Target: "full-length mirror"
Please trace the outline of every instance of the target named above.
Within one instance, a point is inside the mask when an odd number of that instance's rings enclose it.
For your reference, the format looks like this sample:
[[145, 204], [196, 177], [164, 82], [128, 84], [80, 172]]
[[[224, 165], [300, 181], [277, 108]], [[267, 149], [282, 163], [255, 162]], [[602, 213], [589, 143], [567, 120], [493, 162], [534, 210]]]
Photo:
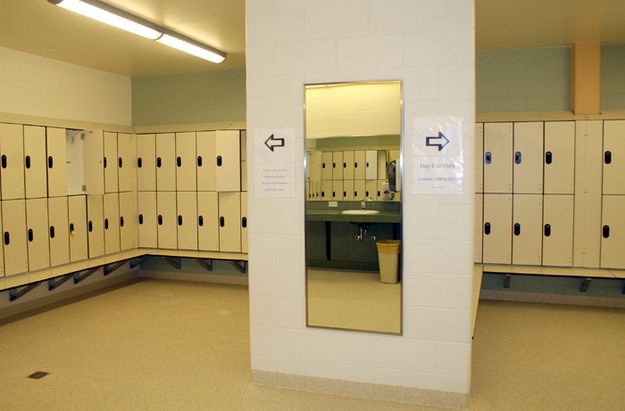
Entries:
[[306, 240], [307, 316], [308, 326], [401, 334], [401, 232], [401, 175], [400, 156], [402, 120], [401, 81], [380, 81], [305, 85], [306, 181]]

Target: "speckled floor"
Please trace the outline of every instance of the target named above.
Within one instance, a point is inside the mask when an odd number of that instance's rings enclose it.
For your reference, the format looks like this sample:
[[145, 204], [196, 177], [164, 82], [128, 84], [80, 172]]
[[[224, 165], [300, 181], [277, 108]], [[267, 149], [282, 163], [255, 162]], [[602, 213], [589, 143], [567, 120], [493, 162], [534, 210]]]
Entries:
[[[250, 383], [247, 289], [243, 287], [155, 280], [144, 280], [66, 305], [50, 309], [0, 326], [0, 410], [318, 410], [429, 410], [398, 404], [281, 390]], [[480, 306], [474, 348], [473, 384], [470, 410], [623, 410], [625, 402], [625, 310], [617, 310], [511, 303], [484, 302]], [[38, 370], [51, 372], [44, 379], [34, 380], [25, 377]]]

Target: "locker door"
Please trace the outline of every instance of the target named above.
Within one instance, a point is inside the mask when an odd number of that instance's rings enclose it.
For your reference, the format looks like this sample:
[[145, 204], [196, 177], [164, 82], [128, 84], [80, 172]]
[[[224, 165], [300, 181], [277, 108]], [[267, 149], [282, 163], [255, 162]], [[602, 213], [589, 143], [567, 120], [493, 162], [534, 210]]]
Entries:
[[365, 180], [355, 180], [354, 183], [354, 201], [358, 201], [362, 200], [365, 196], [366, 191], [366, 187]]
[[247, 162], [245, 161], [241, 161], [241, 191], [248, 191], [248, 179], [247, 166]]
[[138, 192], [138, 213], [139, 247], [146, 248], [158, 248], [157, 235], [157, 197], [156, 192]]
[[197, 202], [197, 193], [193, 192], [177, 192], [177, 223], [178, 249], [193, 250], [198, 250], [198, 225]]
[[177, 168], [176, 172], [177, 184], [177, 191], [196, 191], [197, 187], [196, 178], [196, 160], [196, 137], [195, 132], [186, 132], [184, 133], [176, 133], [176, 164]]
[[572, 195], [544, 195], [543, 232], [543, 260], [542, 264], [546, 266], [572, 266], [573, 240], [573, 208], [574, 200]]
[[[5, 276], [4, 259], [4, 254], [1, 250], [0, 253], [0, 278], [4, 277]], [[2, 224], [2, 218], [1, 201], [0, 203], [0, 230], [3, 229]], [[4, 231], [1, 231], [2, 234], [4, 234]], [[2, 247], [3, 246], [0, 246], [0, 250]]]
[[26, 201], [26, 210], [28, 250], [29, 271], [35, 271], [50, 267], [49, 229], [48, 222], [48, 207], [46, 198], [41, 198], [37, 199], [30, 199]]
[[57, 128], [47, 128], [47, 169], [48, 191], [48, 197], [67, 196], [66, 158], [66, 133], [65, 129]]
[[365, 151], [354, 151], [354, 180], [364, 180], [366, 172], [366, 158]]
[[538, 194], [543, 192], [543, 133], [543, 122], [522, 122], [520, 123], [514, 123], [514, 154], [513, 187], [514, 193], [527, 194]]
[[156, 164], [157, 186], [157, 191], [175, 191], [176, 187], [175, 150], [175, 134], [171, 133], [165, 134], [156, 134]]
[[603, 194], [625, 194], [625, 179], [622, 177], [625, 176], [625, 121], [604, 121], [604, 128], [603, 181]]
[[103, 195], [87, 195], [87, 215], [88, 219], [87, 224], [88, 239], [89, 259], [103, 255], [105, 251], [104, 242], [104, 226]]
[[344, 180], [353, 180], [354, 178], [354, 152], [352, 151], [344, 151], [343, 153], [343, 157], [344, 169], [343, 176]]
[[176, 192], [157, 192], [157, 230], [158, 248], [171, 249], [177, 249], [176, 200]]
[[333, 152], [322, 152], [321, 157], [321, 180], [332, 180], [333, 166], [332, 168], [333, 162]]
[[344, 169], [343, 158], [343, 152], [338, 151], [336, 152], [332, 152], [332, 180], [343, 180], [343, 174]]
[[213, 160], [216, 158], [216, 135], [215, 131], [203, 131], [201, 132], [197, 132], [196, 142], [197, 152], [197, 158], [196, 162], [197, 166], [197, 191], [216, 191], [216, 166]]
[[119, 220], [120, 230], [120, 250], [128, 250], [138, 248], [138, 221], [137, 200], [137, 196], [135, 192], [124, 192], [119, 194], [120, 210], [120, 216]]
[[378, 156], [377, 151], [366, 151], [365, 156], [366, 156], [365, 161], [365, 180], [377, 180], [378, 176], [377, 165], [378, 167]]
[[512, 239], [513, 248], [512, 255], [512, 263], [520, 265], [541, 265], [542, 249], [542, 215], [543, 207], [541, 194], [521, 194], [513, 196], [513, 223], [512, 230], [513, 234]]
[[603, 196], [601, 239], [601, 268], [625, 269], [625, 255], [624, 251], [625, 237], [625, 218], [623, 218], [623, 213], [625, 209], [625, 196]]
[[248, 224], [247, 209], [247, 202], [248, 198], [247, 193], [241, 193], [241, 252], [248, 253], [248, 232], [247, 228]]
[[513, 154], [512, 123], [484, 123], [484, 154], [483, 158], [484, 168], [484, 193], [512, 193], [512, 163]]
[[384, 200], [384, 186], [386, 182], [386, 180], [378, 180], [377, 185], [376, 200], [377, 200], [381, 201]]
[[198, 192], [198, 249], [204, 251], [219, 251], [219, 218], [218, 193], [214, 192]]
[[335, 201], [343, 200], [344, 189], [342, 180], [334, 180], [336, 181], [332, 181], [332, 195], [331, 199]]
[[482, 238], [483, 216], [483, 194], [475, 194], [475, 202], [474, 239], [474, 263], [482, 263]]
[[321, 186], [321, 195], [320, 199], [324, 201], [328, 201], [332, 199], [332, 196], [333, 182], [330, 180], [326, 181], [322, 181]]
[[239, 130], [218, 130], [216, 133], [216, 187], [217, 191], [240, 191], [240, 134]]
[[484, 163], [483, 159], [484, 149], [484, 141], [483, 139], [484, 127], [483, 123], [477, 123], [475, 126], [475, 192], [479, 193], [483, 192], [483, 175]]
[[8, 276], [21, 273], [28, 271], [27, 235], [26, 224], [26, 213], [25, 200], [11, 200], [9, 201], [2, 201], [3, 240], [4, 246], [4, 260], [5, 276]]
[[118, 155], [119, 181], [119, 191], [121, 192], [136, 191], [137, 185], [137, 143], [135, 134], [118, 133]]
[[378, 150], [377, 172], [378, 173], [377, 178], [379, 180], [386, 180], [387, 178], [388, 155], [388, 152], [385, 150]]
[[[69, 233], [68, 228], [69, 224], [68, 217], [68, 197], [56, 197], [48, 200], [49, 237], [50, 249], [50, 266], [56, 266], [66, 264], [70, 262], [70, 256]], [[85, 244], [86, 246], [86, 237]]]
[[88, 244], [87, 215], [87, 202], [85, 196], [68, 196], [69, 222], [70, 261], [73, 262], [84, 260], [88, 258], [88, 253], [89, 249]]
[[574, 178], [575, 138], [575, 121], [567, 121], [565, 122], [549, 122], [545, 123], [544, 187], [544, 193], [549, 194], [574, 194]]
[[104, 155], [103, 130], [100, 129], [96, 130], [86, 130], [84, 144], [84, 162], [85, 166], [84, 170], [87, 194], [104, 194], [105, 190], [104, 173], [104, 168], [103, 164]]
[[365, 187], [365, 197], [372, 200], [376, 198], [377, 192], [377, 180], [366, 180]]
[[0, 141], [1, 163], [0, 179], [1, 185], [2, 199], [6, 200], [13, 199], [20, 199], [25, 198], [24, 175], [24, 152], [23, 125], [7, 124], [0, 123]]
[[482, 228], [483, 236], [483, 263], [506, 264], [510, 264], [512, 255], [512, 234], [511, 230], [512, 220], [512, 195], [492, 194], [485, 194], [483, 198], [484, 206], [484, 223]]
[[45, 127], [28, 126], [24, 126], [25, 175], [25, 188], [26, 198], [42, 198], [47, 196], [46, 161], [46, 134]]
[[119, 191], [119, 176], [118, 167], [116, 163], [118, 156], [118, 138], [117, 133], [109, 132], [104, 132], [103, 136], [104, 146], [104, 156], [103, 161], [105, 188], [105, 193], [115, 193]]
[[219, 193], [219, 223], [220, 251], [229, 252], [241, 252], [241, 234], [240, 223], [241, 219], [240, 206], [240, 193]]
[[138, 187], [138, 191], [156, 191], [156, 151], [155, 134], [145, 134], [143, 135], [137, 135], [137, 147]]
[[105, 254], [112, 254], [120, 251], [120, 225], [119, 202], [119, 197], [117, 193], [104, 194], [104, 230]]
[[344, 194], [343, 199], [347, 201], [351, 201], [355, 200], [354, 193], [354, 181], [352, 180], [344, 180], [343, 185], [343, 190]]

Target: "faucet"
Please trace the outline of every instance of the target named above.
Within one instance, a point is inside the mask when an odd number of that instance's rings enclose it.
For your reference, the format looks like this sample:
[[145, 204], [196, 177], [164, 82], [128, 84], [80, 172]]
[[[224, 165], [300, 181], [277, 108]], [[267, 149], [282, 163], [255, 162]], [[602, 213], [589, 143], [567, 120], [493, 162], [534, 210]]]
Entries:
[[365, 210], [366, 208], [366, 202], [368, 201], [372, 201], [371, 198], [364, 196], [360, 201], [360, 206], [361, 210]]

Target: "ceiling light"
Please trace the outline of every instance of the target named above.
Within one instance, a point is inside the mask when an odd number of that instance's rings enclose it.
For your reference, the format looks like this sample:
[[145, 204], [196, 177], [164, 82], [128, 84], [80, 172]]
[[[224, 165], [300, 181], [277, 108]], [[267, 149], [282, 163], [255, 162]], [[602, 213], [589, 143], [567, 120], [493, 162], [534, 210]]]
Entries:
[[223, 52], [209, 47], [205, 45], [201, 45], [190, 39], [183, 39], [182, 36], [178, 36], [167, 34], [163, 34], [157, 41], [168, 46], [217, 64], [223, 62], [226, 56]]

